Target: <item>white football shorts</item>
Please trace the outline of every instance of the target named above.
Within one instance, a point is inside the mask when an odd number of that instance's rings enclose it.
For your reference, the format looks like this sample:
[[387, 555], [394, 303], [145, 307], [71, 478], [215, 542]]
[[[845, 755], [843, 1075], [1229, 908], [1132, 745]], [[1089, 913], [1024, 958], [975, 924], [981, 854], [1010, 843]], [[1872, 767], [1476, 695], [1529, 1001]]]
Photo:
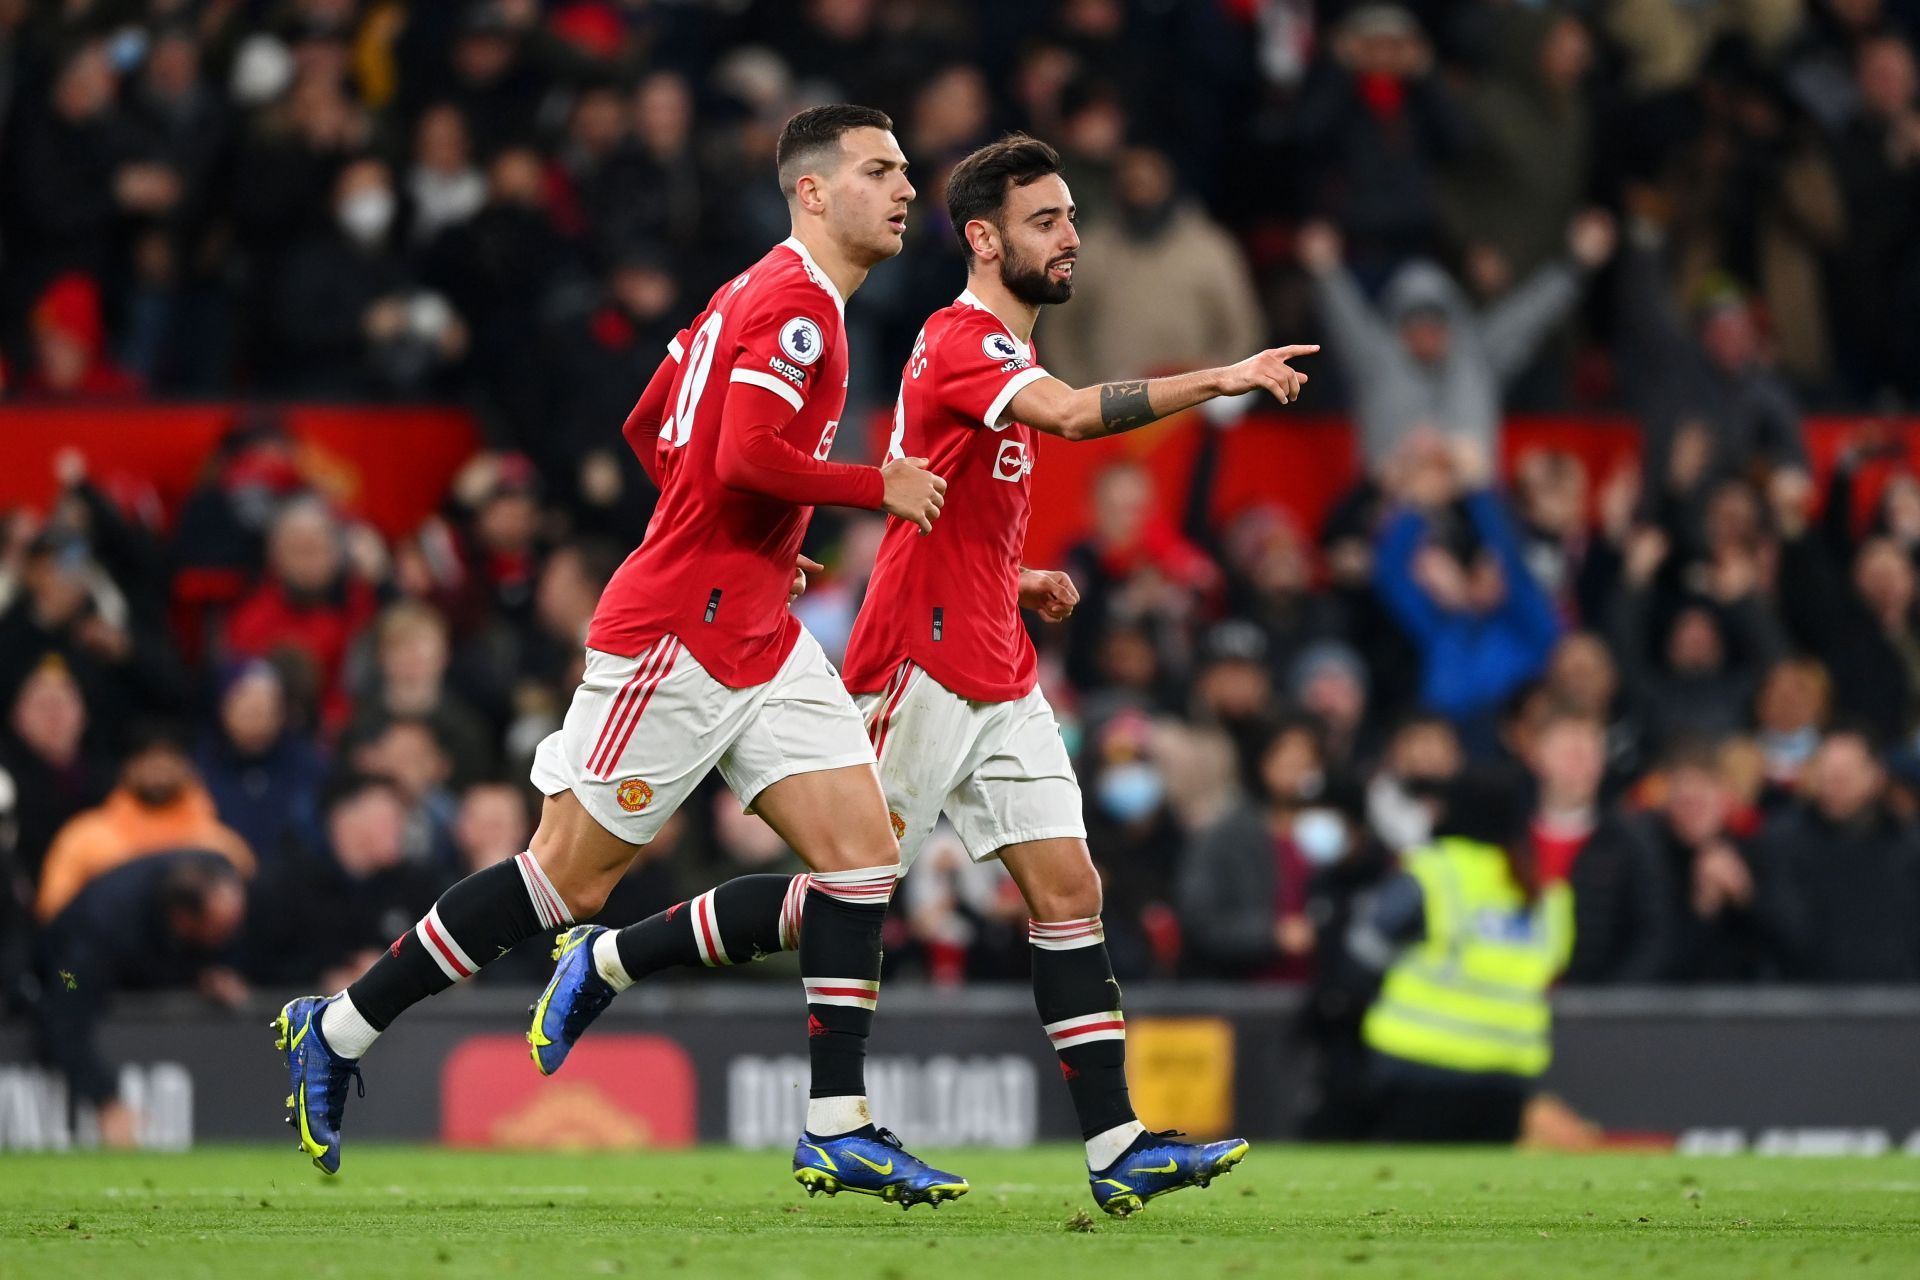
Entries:
[[1051, 707], [1037, 687], [1022, 698], [1007, 702], [971, 701], [951, 692], [924, 670], [907, 661], [881, 692], [855, 696], [878, 758], [880, 778], [900, 844], [903, 868], [910, 863], [943, 810], [974, 861], [987, 861], [1008, 845], [1050, 838], [1085, 837], [1081, 793]]
[[804, 630], [776, 677], [762, 685], [735, 690], [714, 679], [676, 638], [666, 636], [637, 657], [621, 657], [588, 648], [584, 675], [560, 728], [539, 743], [530, 778], [545, 796], [571, 790], [591, 815], [612, 833], [631, 844], [646, 844], [715, 766], [745, 807], [772, 783], [796, 774], [873, 763], [875, 756], [861, 719], [837, 672], [814, 637]]

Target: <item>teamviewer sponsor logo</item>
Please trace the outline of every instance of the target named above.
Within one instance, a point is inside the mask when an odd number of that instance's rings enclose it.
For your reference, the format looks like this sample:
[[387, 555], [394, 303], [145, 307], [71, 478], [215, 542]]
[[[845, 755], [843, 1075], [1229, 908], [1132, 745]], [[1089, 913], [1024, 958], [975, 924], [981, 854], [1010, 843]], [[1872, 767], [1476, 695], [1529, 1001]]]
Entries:
[[1033, 464], [1029, 456], [1024, 441], [1006, 440], [1001, 443], [995, 459], [993, 475], [997, 479], [1017, 483], [1021, 481], [1031, 472]]

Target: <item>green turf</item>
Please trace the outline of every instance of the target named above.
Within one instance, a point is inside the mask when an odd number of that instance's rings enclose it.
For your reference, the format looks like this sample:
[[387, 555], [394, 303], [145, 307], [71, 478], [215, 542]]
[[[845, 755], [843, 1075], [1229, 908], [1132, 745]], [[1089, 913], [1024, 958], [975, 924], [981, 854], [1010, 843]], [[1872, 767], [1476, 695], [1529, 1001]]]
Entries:
[[926, 1153], [971, 1178], [975, 1190], [958, 1204], [906, 1211], [853, 1195], [809, 1201], [789, 1179], [783, 1155], [713, 1150], [671, 1155], [569, 1156], [464, 1153], [366, 1145], [351, 1149], [345, 1174], [326, 1180], [291, 1150], [211, 1149], [184, 1155], [0, 1156], [0, 1277], [413, 1277], [657, 1275], [824, 1280], [1072, 1280], [1244, 1275], [1523, 1278], [1920, 1276], [1920, 1164], [1907, 1158], [1804, 1159], [1565, 1156], [1259, 1147], [1233, 1177], [1160, 1200], [1129, 1222], [1093, 1216], [1074, 1151]]

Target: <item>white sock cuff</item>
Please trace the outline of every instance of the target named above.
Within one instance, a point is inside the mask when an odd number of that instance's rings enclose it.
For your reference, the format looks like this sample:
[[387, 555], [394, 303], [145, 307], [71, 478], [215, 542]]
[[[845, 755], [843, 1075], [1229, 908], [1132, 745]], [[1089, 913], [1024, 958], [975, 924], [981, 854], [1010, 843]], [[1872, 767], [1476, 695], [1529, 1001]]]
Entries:
[[354, 1004], [349, 994], [343, 990], [322, 1009], [319, 1030], [327, 1045], [335, 1054], [348, 1059], [357, 1059], [365, 1053], [381, 1032], [372, 1026]]
[[901, 864], [896, 862], [887, 866], [812, 873], [809, 878], [810, 887], [838, 900], [854, 904], [884, 904], [890, 900], [902, 872]]
[[528, 850], [516, 856], [516, 863], [541, 926], [550, 929], [572, 924], [574, 920], [544, 869]]
[[616, 930], [607, 930], [595, 939], [592, 945], [591, 959], [599, 975], [617, 992], [623, 992], [632, 986], [635, 980], [625, 969], [618, 955]]
[[1137, 1120], [1132, 1120], [1095, 1135], [1085, 1141], [1089, 1169], [1096, 1172], [1110, 1168], [1145, 1130], [1143, 1125]]
[[807, 1109], [806, 1130], [811, 1136], [824, 1138], [841, 1135], [873, 1123], [868, 1100], [864, 1094], [809, 1099]]
[[1071, 950], [1099, 945], [1104, 942], [1104, 928], [1100, 917], [1096, 916], [1073, 920], [1044, 922], [1030, 919], [1028, 929], [1029, 941], [1036, 948], [1055, 951]]

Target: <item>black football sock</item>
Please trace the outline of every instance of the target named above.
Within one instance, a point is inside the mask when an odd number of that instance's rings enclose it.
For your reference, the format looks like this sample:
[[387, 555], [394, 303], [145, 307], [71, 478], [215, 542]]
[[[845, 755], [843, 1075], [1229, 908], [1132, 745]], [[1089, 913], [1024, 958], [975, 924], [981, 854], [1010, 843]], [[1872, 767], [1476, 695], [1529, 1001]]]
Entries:
[[1032, 978], [1036, 1006], [1057, 1056], [1086, 1140], [1136, 1121], [1125, 1076], [1125, 1023], [1099, 917], [1067, 921], [1029, 923], [1029, 938], [1032, 945]]
[[806, 897], [799, 951], [807, 1002], [811, 1077], [807, 1129], [816, 1136], [827, 1137], [861, 1130], [872, 1123], [865, 1097], [864, 1065], [866, 1044], [877, 1002], [882, 957], [881, 936], [888, 904], [899, 875], [898, 863], [884, 867], [813, 874]]
[[670, 967], [701, 965], [714, 966], [750, 962], [781, 951], [798, 949], [802, 909], [809, 877], [763, 874], [735, 878], [705, 893], [618, 931], [615, 937], [618, 959], [629, 983]]

